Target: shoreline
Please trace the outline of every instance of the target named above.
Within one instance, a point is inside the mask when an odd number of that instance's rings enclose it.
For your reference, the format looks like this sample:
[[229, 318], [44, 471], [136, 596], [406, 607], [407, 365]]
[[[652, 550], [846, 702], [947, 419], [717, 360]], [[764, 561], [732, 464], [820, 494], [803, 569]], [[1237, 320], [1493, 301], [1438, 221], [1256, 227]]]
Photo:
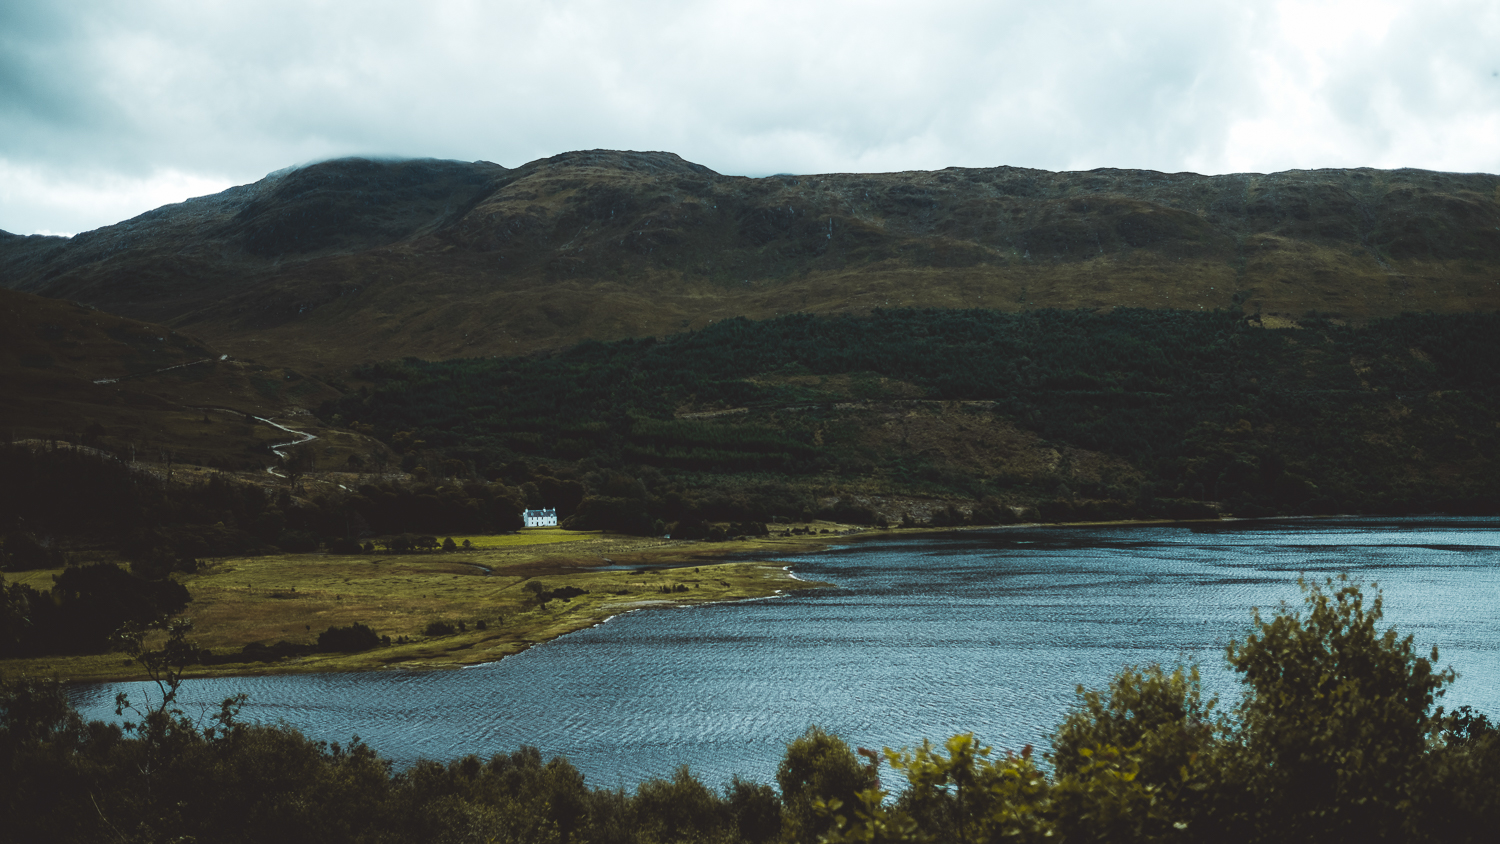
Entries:
[[[635, 611], [771, 598], [831, 585], [790, 576], [794, 557], [817, 552], [850, 534], [759, 538], [738, 542], [706, 543], [588, 533], [536, 531], [540, 541], [509, 535], [492, 547], [442, 554], [279, 555], [209, 560], [198, 574], [175, 577], [190, 589], [194, 599], [179, 616], [196, 621], [190, 638], [223, 661], [188, 666], [186, 678], [253, 676], [393, 670], [448, 670], [488, 663]], [[66, 685], [149, 680], [141, 666], [120, 652], [98, 654], [39, 656], [0, 661], [0, 675], [56, 679]], [[246, 644], [286, 641], [305, 648], [324, 630], [359, 623], [391, 638], [391, 643], [360, 652], [298, 654], [267, 662], [232, 660]], [[11, 573], [8, 578], [45, 591], [57, 569]], [[534, 581], [548, 591], [576, 589], [582, 592], [541, 602], [524, 585]], [[423, 628], [432, 622], [453, 625], [455, 632], [425, 636]]]
[[[227, 654], [254, 642], [305, 640], [330, 627], [360, 623], [391, 637], [392, 643], [361, 652], [300, 654], [269, 662], [229, 661], [188, 667], [188, 677], [224, 677], [396, 670], [417, 671], [451, 670], [492, 663], [537, 645], [636, 611], [783, 597], [796, 591], [834, 586], [797, 577], [793, 558], [821, 552], [833, 546], [906, 536], [1045, 528], [1193, 525], [1334, 518], [1338, 515], [1256, 519], [1142, 520], [876, 529], [827, 523], [830, 533], [764, 537], [715, 543], [541, 530], [527, 536], [485, 537], [494, 544], [459, 553], [402, 555], [285, 555], [211, 560], [200, 574], [180, 577], [195, 597], [183, 615], [199, 622], [192, 637], [212, 653]], [[120, 653], [37, 657], [0, 661], [0, 675], [54, 678], [67, 685], [148, 680], [140, 666]], [[529, 581], [586, 590], [581, 594], [532, 606], [522, 586]], [[420, 635], [427, 619], [453, 624], [459, 630], [445, 635]], [[52, 571], [13, 573], [40, 589]], [[366, 578], [365, 590], [345, 601], [360, 575]], [[329, 580], [339, 589], [330, 599]]]

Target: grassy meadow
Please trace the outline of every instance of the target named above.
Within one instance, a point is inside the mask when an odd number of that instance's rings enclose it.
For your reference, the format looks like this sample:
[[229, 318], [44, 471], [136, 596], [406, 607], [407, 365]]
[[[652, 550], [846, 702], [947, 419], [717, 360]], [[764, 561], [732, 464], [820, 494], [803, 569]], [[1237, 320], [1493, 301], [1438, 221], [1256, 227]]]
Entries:
[[[229, 662], [191, 667], [189, 676], [372, 670], [385, 668], [436, 669], [493, 661], [543, 641], [602, 622], [610, 616], [636, 609], [755, 598], [825, 585], [794, 579], [780, 562], [719, 562], [728, 555], [790, 556], [818, 550], [837, 535], [774, 537], [723, 543], [688, 542], [539, 527], [508, 535], [452, 537], [458, 545], [468, 538], [473, 549], [452, 553], [327, 555], [291, 554], [206, 560], [198, 573], [174, 576], [187, 587], [193, 599], [183, 615], [194, 620], [193, 640], [216, 655], [238, 654], [246, 644], [312, 644], [325, 629], [362, 623], [394, 643], [363, 652], [318, 654], [265, 662]], [[0, 672], [83, 682], [144, 677], [138, 666], [121, 653], [41, 657], [0, 661]], [[60, 569], [10, 574], [8, 578], [45, 592]], [[534, 589], [553, 591], [571, 587], [585, 592], [567, 599], [538, 602]], [[428, 626], [439, 621], [458, 630], [450, 635], [427, 635]], [[814, 522], [813, 530], [846, 527]]]

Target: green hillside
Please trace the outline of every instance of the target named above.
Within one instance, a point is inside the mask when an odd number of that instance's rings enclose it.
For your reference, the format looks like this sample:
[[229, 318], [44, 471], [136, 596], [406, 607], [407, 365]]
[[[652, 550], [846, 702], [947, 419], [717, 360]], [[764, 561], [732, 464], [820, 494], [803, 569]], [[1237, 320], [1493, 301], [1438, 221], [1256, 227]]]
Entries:
[[[404, 468], [508, 476], [527, 461], [568, 477], [592, 474], [592, 497], [635, 501], [626, 510], [650, 519], [796, 517], [821, 506], [861, 507], [895, 521], [912, 514], [916, 499], [941, 499], [991, 520], [1030, 506], [1055, 519], [1229, 512], [1234, 514], [1491, 510], [1498, 499], [1500, 315], [1406, 315], [1356, 328], [1313, 317], [1297, 328], [1272, 329], [1234, 313], [1151, 310], [998, 312], [902, 310], [841, 317], [788, 316], [757, 322], [739, 318], [668, 338], [580, 344], [556, 355], [429, 362], [413, 359], [358, 368], [355, 374], [372, 385], [321, 408], [326, 422], [369, 428], [403, 452]], [[601, 480], [612, 473], [639, 480], [635, 485]], [[699, 513], [708, 498], [722, 503]]]
[[1283, 319], [1316, 310], [1360, 322], [1410, 311], [1471, 312], [1500, 309], [1500, 175], [1363, 169], [1212, 175], [1103, 168], [1085, 172], [1052, 172], [1003, 166], [873, 174], [823, 174], [751, 178], [720, 174], [670, 153], [597, 150], [564, 153], [509, 169], [487, 162], [334, 160], [273, 173], [261, 181], [163, 208], [71, 239], [0, 235], [0, 286], [65, 298], [193, 333], [232, 354], [310, 372], [411, 355], [427, 359], [522, 354], [581, 342], [670, 334], [736, 316], [764, 319], [791, 313], [866, 314], [877, 308], [1071, 308], [1233, 309]]

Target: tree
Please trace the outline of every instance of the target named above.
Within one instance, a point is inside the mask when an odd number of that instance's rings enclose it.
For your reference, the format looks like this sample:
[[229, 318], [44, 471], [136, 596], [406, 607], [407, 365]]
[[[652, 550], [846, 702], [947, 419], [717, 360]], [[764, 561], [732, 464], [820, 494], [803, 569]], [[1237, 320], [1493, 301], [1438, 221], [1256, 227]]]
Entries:
[[43, 568], [60, 567], [63, 562], [62, 554], [52, 550], [37, 540], [32, 534], [20, 530], [16, 530], [4, 536], [0, 536], [0, 570], [18, 571]]
[[846, 742], [812, 725], [803, 735], [790, 743], [776, 775], [785, 809], [784, 826], [790, 841], [811, 842], [832, 829], [833, 821], [827, 813], [819, 811], [817, 802], [828, 804], [834, 801], [850, 807], [858, 805], [860, 792], [877, 787], [876, 769], [861, 764]]
[[303, 477], [316, 468], [316, 458], [311, 449], [292, 448], [283, 460], [283, 468], [286, 473], [291, 491], [295, 494], [299, 488]]
[[0, 657], [18, 656], [33, 627], [32, 614], [32, 604], [43, 599], [41, 594], [23, 584], [7, 584], [0, 575]]
[[582, 500], [576, 513], [564, 521], [562, 527], [571, 530], [603, 530], [639, 536], [651, 535], [652, 521], [648, 514], [645, 500], [629, 497], [592, 496]]
[[360, 623], [356, 623], [347, 627], [330, 627], [318, 636], [318, 650], [325, 652], [356, 652], [370, 649], [381, 645], [381, 638], [370, 628]]
[[[142, 710], [132, 705], [123, 691], [116, 696], [116, 715], [123, 715], [126, 710], [134, 711], [143, 717], [140, 725], [125, 724], [126, 729], [141, 729], [149, 732], [168, 730], [173, 726], [170, 722], [180, 719], [183, 712], [173, 707], [187, 667], [200, 661], [200, 652], [195, 642], [187, 638], [193, 627], [192, 619], [160, 617], [146, 624], [127, 623], [113, 636], [117, 647], [130, 655], [146, 671], [147, 675], [157, 686], [161, 696], [157, 704], [152, 705], [147, 701], [147, 710]], [[223, 722], [227, 725], [232, 718], [231, 709], [237, 711], [245, 696], [239, 695], [223, 703]], [[146, 640], [154, 632], [165, 632], [167, 639], [161, 646], [154, 649], [147, 647]]]
[[1053, 752], [1048, 756], [1060, 776], [1074, 773], [1086, 763], [1081, 751], [1103, 745], [1139, 748], [1143, 777], [1156, 783], [1177, 779], [1182, 767], [1191, 763], [1217, 740], [1221, 726], [1214, 721], [1212, 712], [1218, 699], [1202, 700], [1198, 667], [1178, 668], [1168, 672], [1157, 664], [1143, 668], [1127, 667], [1114, 677], [1105, 691], [1077, 689], [1078, 700], [1074, 708], [1052, 736]]
[[65, 652], [92, 652], [105, 649], [115, 634], [123, 627], [143, 630], [162, 619], [180, 612], [189, 602], [190, 596], [186, 588], [170, 579], [148, 582], [131, 575], [111, 563], [69, 567], [57, 576], [51, 594], [56, 609], [52, 618], [53, 629], [46, 631], [47, 646]]
[[1284, 606], [1269, 622], [1256, 613], [1253, 630], [1243, 643], [1231, 642], [1227, 660], [1249, 688], [1236, 714], [1241, 726], [1229, 777], [1250, 803], [1234, 813], [1241, 829], [1277, 834], [1285, 840], [1386, 840], [1416, 833], [1402, 827], [1423, 754], [1443, 723], [1431, 707], [1457, 675], [1451, 669], [1434, 670], [1439, 654], [1419, 655], [1410, 636], [1399, 639], [1394, 629], [1381, 630], [1382, 596], [1366, 607], [1360, 587], [1343, 576], [1320, 584], [1299, 580], [1306, 597], [1301, 612]]

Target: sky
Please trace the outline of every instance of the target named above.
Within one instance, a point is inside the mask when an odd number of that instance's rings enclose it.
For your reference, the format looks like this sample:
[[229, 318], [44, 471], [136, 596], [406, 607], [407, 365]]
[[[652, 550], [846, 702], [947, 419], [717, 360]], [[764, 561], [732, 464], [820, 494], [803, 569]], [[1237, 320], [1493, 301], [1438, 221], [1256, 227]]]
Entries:
[[1258, 0], [979, 0], [750, 2], [746, 0], [427, 0], [423, 2], [196, 0], [0, 0], [0, 231], [69, 235], [115, 223], [160, 206], [250, 182], [285, 167], [348, 155], [488, 160], [510, 167], [575, 149], [667, 150], [726, 174], [873, 172], [1010, 165], [1059, 171], [1115, 167], [1212, 174], [1358, 166], [1500, 173], [1500, 2], [1493, 0], [1262, 1]]

